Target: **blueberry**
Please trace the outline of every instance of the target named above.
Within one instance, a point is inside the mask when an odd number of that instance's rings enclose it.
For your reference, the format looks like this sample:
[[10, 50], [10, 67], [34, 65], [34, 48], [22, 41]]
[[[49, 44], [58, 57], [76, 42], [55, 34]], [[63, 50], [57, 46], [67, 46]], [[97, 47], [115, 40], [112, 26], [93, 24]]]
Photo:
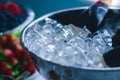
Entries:
[[26, 19], [22, 16], [24, 15], [19, 14], [17, 15], [16, 16], [16, 21], [20, 23], [24, 21]]
[[8, 11], [6, 10], [0, 10], [0, 32], [6, 32], [4, 31], [10, 30], [16, 27], [22, 23], [23, 23], [26, 17], [24, 14], [24, 16], [21, 14], [14, 15]]
[[4, 12], [7, 19], [14, 17], [13, 16], [9, 11], [5, 10]]
[[5, 15], [4, 11], [0, 11], [0, 21], [3, 20], [1, 21], [6, 21], [7, 19]]

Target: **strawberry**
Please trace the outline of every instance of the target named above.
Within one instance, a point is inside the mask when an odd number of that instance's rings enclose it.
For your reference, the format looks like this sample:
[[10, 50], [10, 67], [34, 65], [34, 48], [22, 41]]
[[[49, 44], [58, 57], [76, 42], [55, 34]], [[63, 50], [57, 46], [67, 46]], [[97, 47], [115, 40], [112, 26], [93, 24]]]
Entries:
[[17, 39], [15, 40], [9, 41], [8, 45], [9, 43], [9, 49], [10, 47], [13, 51], [17, 46], [20, 46], [20, 42], [19, 39]]
[[7, 10], [14, 15], [21, 14], [23, 14], [23, 12], [20, 7], [16, 4], [12, 2], [7, 2], [5, 5], [5, 9]]
[[10, 34], [6, 34], [5, 36], [7, 39], [7, 40], [11, 41], [12, 40], [12, 36], [14, 36]]
[[19, 44], [17, 45], [16, 46], [16, 50], [21, 51], [23, 50], [22, 46]]
[[19, 53], [20, 55], [19, 61], [20, 59], [20, 61], [29, 60], [30, 58], [30, 57], [27, 51], [23, 50], [19, 52], [21, 53]]
[[4, 49], [3, 52], [4, 52], [6, 57], [10, 57], [8, 56], [13, 57], [14, 56], [14, 52], [12, 50], [8, 49]]
[[5, 35], [3, 36], [2, 37], [0, 42], [4, 44], [8, 42], [6, 41], [8, 41], [6, 36]]
[[30, 71], [32, 73], [34, 73], [36, 69], [35, 68], [35, 67], [33, 63], [31, 59], [30, 61], [29, 61], [27, 66], [29, 67], [27, 68], [29, 72]]
[[2, 47], [7, 47], [10, 41], [12, 41], [12, 36], [8, 34], [1, 37], [3, 38], [0, 39], [0, 43], [4, 46]]
[[1, 72], [5, 72], [7, 68], [8, 70], [9, 68], [9, 67], [7, 63], [3, 61], [3, 62], [0, 63], [0, 70]]
[[7, 75], [14, 76], [14, 71], [11, 69], [6, 69], [5, 75], [6, 74]]
[[23, 49], [20, 45], [16, 45], [15, 49], [14, 47], [15, 57], [19, 58]]
[[17, 58], [14, 57], [14, 56], [11, 56], [7, 57], [8, 62], [12, 64], [13, 65], [18, 64], [18, 62]]
[[17, 39], [13, 40], [13, 44], [17, 45], [21, 45], [20, 44], [19, 38], [15, 38]]
[[18, 38], [14, 35], [12, 34], [10, 34], [5, 36], [7, 39], [6, 45], [7, 44], [9, 45], [6, 46], [4, 46], [13, 50], [15, 49], [17, 45], [21, 45], [20, 44], [19, 38]]

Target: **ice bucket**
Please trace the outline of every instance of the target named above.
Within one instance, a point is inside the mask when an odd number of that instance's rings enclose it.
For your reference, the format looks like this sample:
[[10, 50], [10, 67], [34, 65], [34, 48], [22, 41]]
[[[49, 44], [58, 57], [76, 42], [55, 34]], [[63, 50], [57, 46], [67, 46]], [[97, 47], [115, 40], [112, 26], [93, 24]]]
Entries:
[[[120, 80], [120, 67], [108, 68], [88, 68], [90, 67], [86, 68], [82, 67], [82, 68], [71, 67], [65, 66], [51, 62], [41, 58], [42, 57], [38, 57], [36, 54], [29, 50], [29, 46], [26, 46], [25, 38], [26, 38], [25, 34], [26, 34], [28, 28], [31, 27], [35, 27], [32, 25], [36, 23], [42, 24], [43, 20], [48, 17], [54, 19], [63, 24], [76, 24], [74, 25], [79, 26], [80, 22], [79, 21], [79, 16], [80, 12], [81, 12], [89, 7], [77, 7], [79, 8], [75, 8], [62, 10], [55, 12], [47, 14], [41, 17], [34, 21], [29, 25], [25, 28], [24, 29], [21, 36], [21, 43], [23, 46], [29, 53], [30, 54], [34, 64], [36, 67], [38, 71], [45, 79], [46, 80]], [[116, 12], [120, 14], [120, 9], [116, 7], [111, 7], [108, 12], [105, 18], [105, 19], [109, 19], [112, 15], [112, 14], [116, 13]], [[103, 19], [103, 24], [100, 25], [103, 25], [104, 24], [104, 20]], [[113, 18], [115, 18], [114, 16]]]

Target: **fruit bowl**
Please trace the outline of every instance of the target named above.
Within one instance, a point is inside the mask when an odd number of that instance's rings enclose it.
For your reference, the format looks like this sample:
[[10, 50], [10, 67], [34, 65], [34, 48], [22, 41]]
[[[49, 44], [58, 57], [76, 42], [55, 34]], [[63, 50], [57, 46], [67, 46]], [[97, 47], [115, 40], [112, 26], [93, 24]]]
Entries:
[[6, 32], [1, 32], [0, 35], [8, 34], [12, 32], [16, 32], [16, 31], [20, 30], [20, 31], [26, 26], [34, 19], [35, 15], [34, 11], [32, 9], [28, 8], [25, 9], [27, 13], [27, 17], [21, 24], [14, 28], [10, 30], [4, 31]]
[[[6, 27], [7, 26], [2, 25], [2, 27], [0, 24], [1, 29], [0, 30], [0, 67], [1, 65], [0, 70], [0, 75], [8, 75], [12, 77], [16, 78], [26, 71], [30, 71], [28, 72], [29, 76], [35, 72], [35, 68], [32, 62], [30, 57], [27, 52], [27, 51], [24, 50], [20, 44], [20, 40], [19, 40], [22, 29], [27, 25], [34, 19], [35, 15], [34, 11], [32, 9], [28, 8], [24, 8], [13, 2], [7, 2], [3, 4], [1, 2], [0, 5], [0, 9], [1, 13], [0, 18], [1, 19], [3, 20], [0, 20], [0, 23], [5, 23], [9, 26]], [[24, 13], [24, 14], [19, 11], [19, 9], [23, 11]], [[21, 16], [20, 17], [21, 13], [24, 17], [24, 18]], [[6, 22], [8, 19], [8, 23], [7, 24]], [[4, 13], [3, 15], [4, 11], [6, 11], [5, 14]], [[12, 22], [9, 24], [8, 24], [10, 21]], [[11, 7], [12, 7], [12, 9], [8, 8]], [[16, 27], [14, 24], [16, 24], [17, 23]], [[10, 26], [10, 27], [12, 28], [7, 28]], [[5, 28], [5, 30], [1, 30], [4, 29], [5, 26]], [[21, 19], [22, 17], [23, 19]], [[11, 18], [12, 20], [10, 20]], [[31, 65], [31, 69], [30, 67]], [[13, 13], [15, 14], [12, 14]], [[28, 69], [29, 67], [29, 70]]]
[[[34, 11], [32, 9], [28, 8], [24, 8], [13, 2], [8, 2], [4, 3], [0, 3], [0, 13], [1, 11], [0, 15], [1, 13], [0, 17], [1, 21], [0, 22], [1, 26], [0, 27], [1, 27], [0, 31], [0, 35], [9, 34], [10, 32], [14, 32], [18, 30], [21, 30], [34, 19], [35, 15]], [[8, 7], [10, 7], [14, 8], [12, 9]]]
[[[35, 29], [35, 24], [39, 23], [37, 24], [43, 25], [44, 23], [44, 19], [46, 18], [50, 18], [56, 20], [61, 23], [65, 25], [68, 24], [73, 24], [77, 26], [81, 25], [80, 24], [79, 19], [79, 14], [84, 10], [88, 8], [89, 7], [78, 7], [80, 8], [75, 8], [71, 9], [63, 10], [56, 12], [51, 13], [43, 16], [34, 21], [23, 30], [21, 37], [21, 43], [23, 46], [29, 53], [30, 54], [34, 64], [36, 67], [38, 71], [45, 79], [46, 80], [119, 80], [120, 78], [120, 67], [110, 68], [97, 68], [83, 67], [79, 68], [75, 67], [67, 66], [52, 62], [46, 59], [44, 59], [40, 56], [36, 55], [38, 54], [36, 53], [29, 48], [31, 47], [27, 45], [33, 45], [33, 49], [34, 48], [34, 44], [32, 43], [28, 43], [30, 40], [26, 37], [28, 36], [27, 33], [30, 33], [28, 32], [32, 30], [30, 29]], [[117, 12], [119, 15], [120, 13], [120, 9], [116, 7], [110, 7], [110, 8], [105, 18], [105, 20], [110, 18], [113, 14]], [[31, 34], [35, 36], [37, 34]], [[41, 55], [43, 54], [41, 53], [40, 53]], [[115, 18], [117, 17], [112, 17]], [[36, 40], [35, 38], [34, 40]], [[39, 45], [40, 47], [40, 44]]]

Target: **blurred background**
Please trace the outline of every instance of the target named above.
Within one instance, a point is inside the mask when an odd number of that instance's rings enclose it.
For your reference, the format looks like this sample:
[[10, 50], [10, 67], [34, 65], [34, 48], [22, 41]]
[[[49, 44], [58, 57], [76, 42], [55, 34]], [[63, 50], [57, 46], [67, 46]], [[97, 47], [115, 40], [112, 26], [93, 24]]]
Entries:
[[[41, 16], [51, 12], [63, 9], [71, 8], [84, 6], [88, 6], [92, 4], [94, 2], [99, 0], [0, 0], [1, 1], [12, 1], [21, 5], [25, 7], [27, 7], [32, 8], [35, 12], [35, 16], [36, 14], [35, 19]], [[120, 5], [120, 1], [118, 0], [113, 0], [113, 1], [112, 5], [115, 6], [119, 6]]]
[[[83, 6], [87, 6], [91, 4], [93, 2], [89, 0], [2, 0], [5, 1], [12, 1], [21, 5], [25, 7], [28, 7], [33, 9], [34, 12], [35, 10], [35, 18], [37, 18], [48, 13], [59, 10], [64, 9], [78, 7]], [[92, 0], [94, 1], [96, 0]]]

